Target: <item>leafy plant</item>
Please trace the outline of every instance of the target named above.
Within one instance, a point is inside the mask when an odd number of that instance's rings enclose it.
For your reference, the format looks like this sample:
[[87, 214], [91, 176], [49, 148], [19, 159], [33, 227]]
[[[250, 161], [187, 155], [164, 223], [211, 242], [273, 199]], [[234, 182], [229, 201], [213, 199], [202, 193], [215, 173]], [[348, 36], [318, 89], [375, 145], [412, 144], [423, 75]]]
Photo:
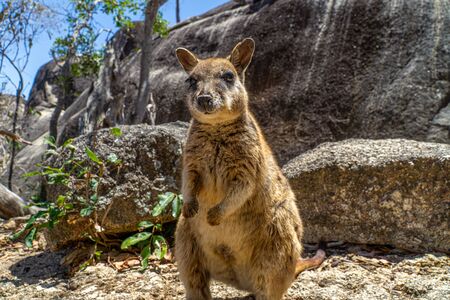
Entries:
[[166, 192], [166, 193], [158, 195], [158, 202], [152, 210], [152, 214], [159, 222], [142, 221], [138, 225], [139, 232], [127, 238], [122, 242], [121, 247], [122, 250], [126, 250], [133, 246], [140, 248], [141, 266], [141, 270], [145, 270], [148, 266], [148, 261], [151, 255], [155, 255], [159, 259], [163, 259], [167, 253], [169, 244], [164, 236], [163, 225], [159, 217], [170, 208], [171, 209], [171, 213], [174, 218], [178, 218], [181, 212], [182, 200], [182, 195], [178, 195], [171, 192]]
[[56, 157], [54, 161], [57, 165], [46, 165], [38, 164], [39, 170], [25, 174], [24, 177], [38, 176], [42, 176], [48, 185], [58, 186], [63, 191], [57, 197], [55, 201], [44, 201], [34, 198], [32, 204], [39, 207], [40, 211], [30, 217], [26, 223], [24, 228], [13, 234], [10, 238], [14, 241], [25, 234], [25, 244], [28, 248], [32, 246], [32, 242], [36, 237], [36, 233], [43, 228], [52, 229], [61, 219], [69, 214], [78, 211], [81, 217], [91, 218], [97, 224], [96, 210], [100, 199], [99, 192], [103, 177], [108, 167], [110, 171], [116, 169], [120, 169], [121, 165], [121, 161], [115, 153], [110, 153], [105, 162], [92, 150], [86, 146], [84, 150], [84, 155], [80, 157], [74, 154], [82, 151], [73, 145], [73, 139], [66, 140], [60, 148], [57, 148], [53, 137], [47, 137], [44, 142], [49, 145], [46, 155], [48, 157]]

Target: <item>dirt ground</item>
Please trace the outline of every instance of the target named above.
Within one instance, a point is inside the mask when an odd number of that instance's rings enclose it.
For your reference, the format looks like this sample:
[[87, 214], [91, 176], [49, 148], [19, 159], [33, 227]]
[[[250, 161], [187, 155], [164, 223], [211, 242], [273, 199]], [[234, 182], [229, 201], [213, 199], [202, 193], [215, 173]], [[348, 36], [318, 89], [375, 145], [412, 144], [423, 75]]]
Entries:
[[[62, 262], [75, 261], [74, 257], [82, 257], [82, 253], [67, 250], [54, 253], [45, 249], [45, 243], [42, 238], [35, 242], [32, 249], [27, 249], [22, 243], [12, 243], [6, 238], [16, 227], [16, 222], [0, 222], [0, 299], [179, 299], [184, 299], [184, 292], [177, 273], [176, 263], [172, 262], [160, 263], [155, 260], [145, 272], [139, 272], [139, 262], [134, 255], [112, 252], [104, 254], [100, 262], [81, 271], [63, 266]], [[328, 257], [320, 268], [302, 273], [289, 289], [285, 299], [309, 299], [313, 300], [328, 299], [432, 299], [441, 300], [450, 299], [450, 259], [448, 255], [436, 253], [414, 254], [379, 246], [351, 245], [340, 243], [328, 244], [327, 253]], [[211, 288], [214, 299], [251, 299], [246, 292], [242, 292], [213, 281]], [[313, 248], [308, 246], [304, 255], [311, 255]]]

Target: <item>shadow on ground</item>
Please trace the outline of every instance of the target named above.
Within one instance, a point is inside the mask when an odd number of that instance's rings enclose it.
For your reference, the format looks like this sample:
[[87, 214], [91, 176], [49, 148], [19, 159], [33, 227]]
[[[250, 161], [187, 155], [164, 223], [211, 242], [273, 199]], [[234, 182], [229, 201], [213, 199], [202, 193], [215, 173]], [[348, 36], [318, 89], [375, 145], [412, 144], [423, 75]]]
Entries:
[[[67, 279], [67, 269], [60, 264], [61, 259], [65, 256], [66, 252], [64, 251], [54, 252], [46, 251], [33, 256], [30, 256], [23, 259], [12, 265], [9, 269], [12, 275], [14, 275], [16, 279], [9, 281], [18, 286], [25, 284], [35, 284], [46, 280], [47, 279], [52, 278], [53, 284]], [[0, 284], [2, 283], [3, 279], [0, 280]]]

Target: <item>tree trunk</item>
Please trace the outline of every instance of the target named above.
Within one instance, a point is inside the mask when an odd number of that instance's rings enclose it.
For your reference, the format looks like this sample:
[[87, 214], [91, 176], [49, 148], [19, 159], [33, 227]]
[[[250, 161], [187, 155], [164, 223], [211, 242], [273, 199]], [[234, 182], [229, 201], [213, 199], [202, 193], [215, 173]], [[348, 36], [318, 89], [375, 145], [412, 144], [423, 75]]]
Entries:
[[74, 88], [73, 85], [73, 77], [71, 73], [70, 64], [72, 58], [75, 54], [71, 55], [69, 54], [62, 67], [62, 71], [60, 76], [61, 76], [63, 84], [62, 88], [63, 90], [63, 97], [58, 99], [57, 104], [51, 116], [49, 128], [49, 135], [54, 138], [56, 143], [58, 136], [58, 123], [61, 112], [71, 103], [72, 96]]
[[[148, 0], [146, 6], [145, 10], [144, 33], [144, 38], [142, 42], [141, 63], [139, 88], [137, 101], [135, 101], [131, 118], [131, 124], [138, 124], [143, 122], [148, 105], [152, 97], [150, 84], [151, 56], [151, 50], [153, 27], [159, 8], [160, 0]], [[150, 106], [150, 111], [155, 111], [155, 107], [151, 107]], [[154, 116], [150, 116], [153, 124], [154, 122]], [[149, 105], [154, 106], [154, 102]]]
[[[108, 43], [105, 54], [105, 58], [100, 68], [98, 77], [96, 80], [92, 91], [88, 97], [86, 105], [86, 109], [84, 117], [84, 126], [82, 131], [84, 134], [95, 131], [97, 128], [98, 123], [100, 123], [105, 116], [105, 113], [108, 106], [117, 106], [114, 108], [121, 111], [121, 107], [116, 107], [123, 104], [119, 103], [113, 103], [114, 99], [111, 93], [111, 85], [114, 71], [114, 67], [116, 63], [116, 52], [113, 46], [113, 43]], [[116, 118], [110, 122], [110, 126], [115, 126], [119, 120]]]
[[34, 213], [38, 210], [34, 207], [29, 208], [25, 206], [27, 205], [24, 200], [1, 184], [0, 185], [0, 218], [7, 219], [14, 217], [22, 216]]
[[179, 23], [180, 21], [180, 0], [176, 0], [176, 22]]
[[[20, 100], [23, 88], [23, 78], [22, 73], [18, 67], [8, 55], [3, 51], [2, 54], [3, 57], [8, 60], [11, 65], [16, 71], [19, 77], [19, 82], [16, 91], [16, 99], [15, 104], [16, 104], [13, 117], [13, 123], [12, 134], [15, 135], [17, 127], [18, 111], [20, 103]], [[14, 162], [17, 146], [16, 142], [13, 138], [11, 145], [11, 155], [9, 168], [8, 179], [8, 188], [12, 191], [12, 180], [14, 168]]]

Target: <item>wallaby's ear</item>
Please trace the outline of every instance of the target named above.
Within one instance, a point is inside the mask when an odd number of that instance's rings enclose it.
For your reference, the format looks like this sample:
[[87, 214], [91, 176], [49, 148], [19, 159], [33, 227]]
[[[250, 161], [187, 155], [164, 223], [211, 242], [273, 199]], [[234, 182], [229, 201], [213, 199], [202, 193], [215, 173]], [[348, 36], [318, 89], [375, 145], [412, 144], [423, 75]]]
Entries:
[[239, 74], [243, 74], [247, 68], [251, 61], [254, 52], [255, 46], [255, 41], [251, 38], [246, 38], [235, 46], [229, 58], [229, 59], [236, 69]]
[[176, 51], [176, 55], [178, 59], [178, 60], [186, 72], [189, 73], [193, 70], [198, 63], [198, 60], [194, 54], [188, 50], [184, 48], [177, 48]]

